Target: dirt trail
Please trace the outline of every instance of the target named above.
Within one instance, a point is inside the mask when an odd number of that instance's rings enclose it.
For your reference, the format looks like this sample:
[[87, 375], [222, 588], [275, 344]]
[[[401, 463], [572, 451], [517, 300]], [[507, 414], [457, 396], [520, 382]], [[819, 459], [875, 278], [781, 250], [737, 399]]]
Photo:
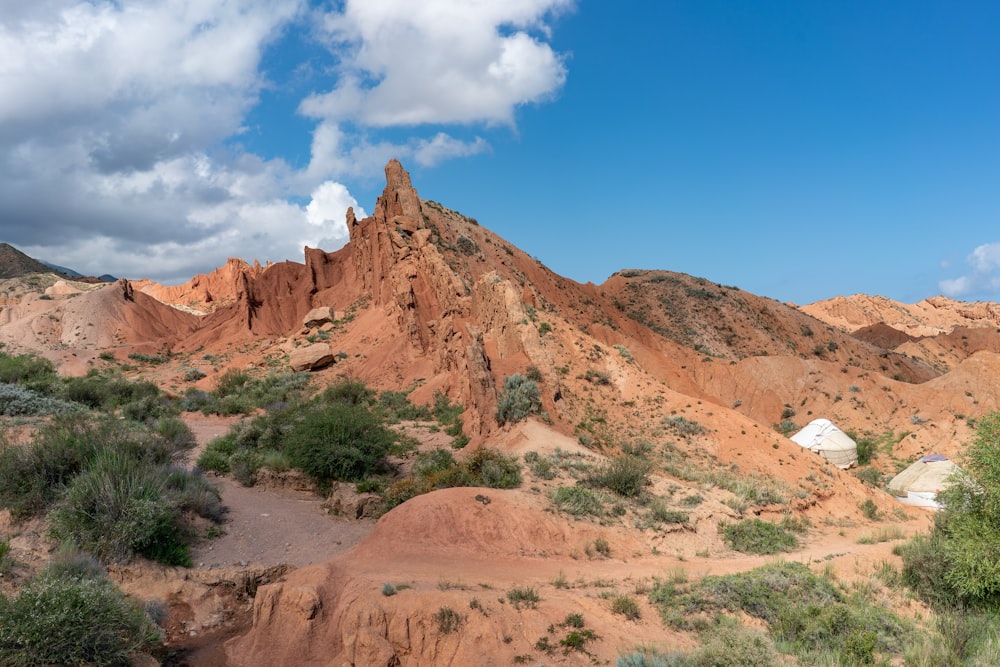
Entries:
[[[325, 561], [350, 549], [371, 532], [374, 522], [369, 520], [354, 521], [332, 516], [323, 509], [322, 500], [312, 493], [292, 490], [247, 488], [231, 479], [211, 476], [211, 480], [220, 487], [223, 502], [228, 508], [223, 536], [200, 543], [192, 552], [196, 568], [203, 569], [227, 566], [268, 566], [284, 564], [297, 567]], [[226, 432], [236, 420], [190, 413], [183, 417], [195, 435], [198, 445], [190, 458], [194, 460], [207, 443]]]

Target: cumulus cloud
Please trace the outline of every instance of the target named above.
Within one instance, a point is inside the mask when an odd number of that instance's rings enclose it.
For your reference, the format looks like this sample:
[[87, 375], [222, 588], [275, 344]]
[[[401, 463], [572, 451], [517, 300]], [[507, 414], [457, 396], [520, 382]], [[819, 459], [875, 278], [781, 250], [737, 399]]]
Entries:
[[[37, 257], [82, 271], [179, 282], [220, 265], [229, 256], [265, 260], [301, 259], [303, 244], [333, 250], [347, 242], [344, 214], [348, 206], [365, 215], [344, 183], [353, 178], [375, 178], [392, 156], [425, 167], [491, 150], [489, 142], [467, 126], [510, 126], [517, 106], [546, 99], [557, 91], [567, 75], [562, 57], [549, 47], [547, 20], [570, 5], [573, 0], [511, 0], [502, 4], [484, 0], [350, 0], [329, 10], [310, 0], [7, 0], [0, 16], [0, 238]], [[240, 138], [265, 89], [281, 87], [280, 77], [297, 78], [299, 113], [315, 122], [308, 165], [294, 168], [279, 157], [264, 158], [240, 147]], [[267, 54], [292, 32], [305, 60], [265, 73]], [[333, 85], [318, 62], [334, 58]], [[387, 126], [404, 127], [387, 137]]]
[[1000, 243], [989, 243], [977, 246], [966, 260], [971, 270], [967, 275], [940, 281], [939, 288], [944, 295], [954, 298], [961, 298], [973, 295], [984, 295], [994, 299], [1000, 291]]
[[343, 11], [325, 14], [322, 25], [327, 39], [340, 59], [340, 78], [331, 91], [309, 96], [301, 105], [302, 112], [314, 118], [348, 120], [369, 126], [381, 126], [480, 122], [512, 124], [515, 107], [545, 99], [561, 87], [567, 74], [563, 59], [542, 39], [548, 35], [545, 17], [570, 7], [572, 0], [510, 0], [502, 3], [491, 0], [425, 0], [417, 4], [406, 0], [348, 0]]

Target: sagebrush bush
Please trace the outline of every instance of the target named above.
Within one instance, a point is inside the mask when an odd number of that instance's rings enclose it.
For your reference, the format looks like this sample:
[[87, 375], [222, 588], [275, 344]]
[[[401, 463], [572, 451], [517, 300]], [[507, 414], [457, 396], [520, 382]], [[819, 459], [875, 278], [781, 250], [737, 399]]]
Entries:
[[[106, 411], [112, 411], [132, 403], [144, 403], [152, 410], [156, 400], [162, 398], [162, 393], [156, 385], [148, 381], [130, 381], [117, 372], [112, 372], [92, 370], [87, 376], [62, 379], [61, 395], [64, 399], [80, 403], [89, 407]], [[166, 414], [167, 409], [155, 406]], [[138, 411], [133, 407], [133, 412]]]
[[46, 571], [23, 587], [15, 599], [0, 596], [0, 664], [16, 667], [67, 665], [123, 666], [129, 664], [129, 656], [140, 651], [151, 651], [161, 642], [161, 632], [136, 602], [127, 597], [106, 578], [90, 576], [68, 576]]
[[26, 386], [12, 384], [0, 383], [0, 414], [8, 416], [28, 416], [49, 415], [69, 412], [82, 409], [80, 405], [43, 394]]
[[520, 422], [533, 414], [539, 414], [542, 408], [540, 392], [537, 383], [518, 373], [505, 378], [504, 387], [498, 399], [496, 418], [500, 424]]
[[172, 455], [193, 449], [196, 443], [194, 434], [184, 421], [178, 417], [170, 416], [158, 419], [152, 426], [152, 430], [159, 438], [164, 446]]
[[429, 451], [419, 454], [416, 459], [413, 466], [413, 474], [418, 477], [425, 478], [429, 478], [441, 472], [457, 465], [455, 458], [451, 451], [440, 447]]

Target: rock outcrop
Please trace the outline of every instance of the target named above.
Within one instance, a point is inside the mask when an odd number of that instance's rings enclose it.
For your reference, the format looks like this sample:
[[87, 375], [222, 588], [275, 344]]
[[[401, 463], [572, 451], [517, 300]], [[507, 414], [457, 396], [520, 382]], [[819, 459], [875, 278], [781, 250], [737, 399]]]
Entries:
[[330, 306], [322, 306], [310, 310], [303, 319], [303, 327], [309, 329], [319, 327], [325, 324], [331, 324], [337, 320], [336, 312]]
[[314, 343], [314, 344], [298, 347], [292, 350], [289, 355], [289, 366], [294, 372], [317, 370], [331, 365], [335, 360], [335, 356], [329, 344], [325, 343]]

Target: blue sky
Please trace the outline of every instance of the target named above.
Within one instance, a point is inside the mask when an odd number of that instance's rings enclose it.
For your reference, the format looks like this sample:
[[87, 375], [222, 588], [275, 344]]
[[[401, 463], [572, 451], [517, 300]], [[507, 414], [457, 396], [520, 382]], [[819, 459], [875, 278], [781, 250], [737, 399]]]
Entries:
[[0, 20], [0, 238], [42, 259], [81, 270], [177, 283], [221, 265], [227, 257], [301, 261], [303, 244], [334, 250], [347, 241], [342, 217], [348, 204], [369, 211], [383, 185], [382, 166], [394, 155], [409, 169], [420, 194], [471, 216], [565, 276], [597, 283], [625, 268], [659, 268], [687, 273], [800, 305], [840, 294], [878, 294], [909, 303], [940, 293], [961, 299], [1000, 301], [1000, 45], [1000, 4], [991, 2], [595, 1], [575, 0], [308, 2], [304, 0], [136, 0], [132, 1], [8, 0]]

